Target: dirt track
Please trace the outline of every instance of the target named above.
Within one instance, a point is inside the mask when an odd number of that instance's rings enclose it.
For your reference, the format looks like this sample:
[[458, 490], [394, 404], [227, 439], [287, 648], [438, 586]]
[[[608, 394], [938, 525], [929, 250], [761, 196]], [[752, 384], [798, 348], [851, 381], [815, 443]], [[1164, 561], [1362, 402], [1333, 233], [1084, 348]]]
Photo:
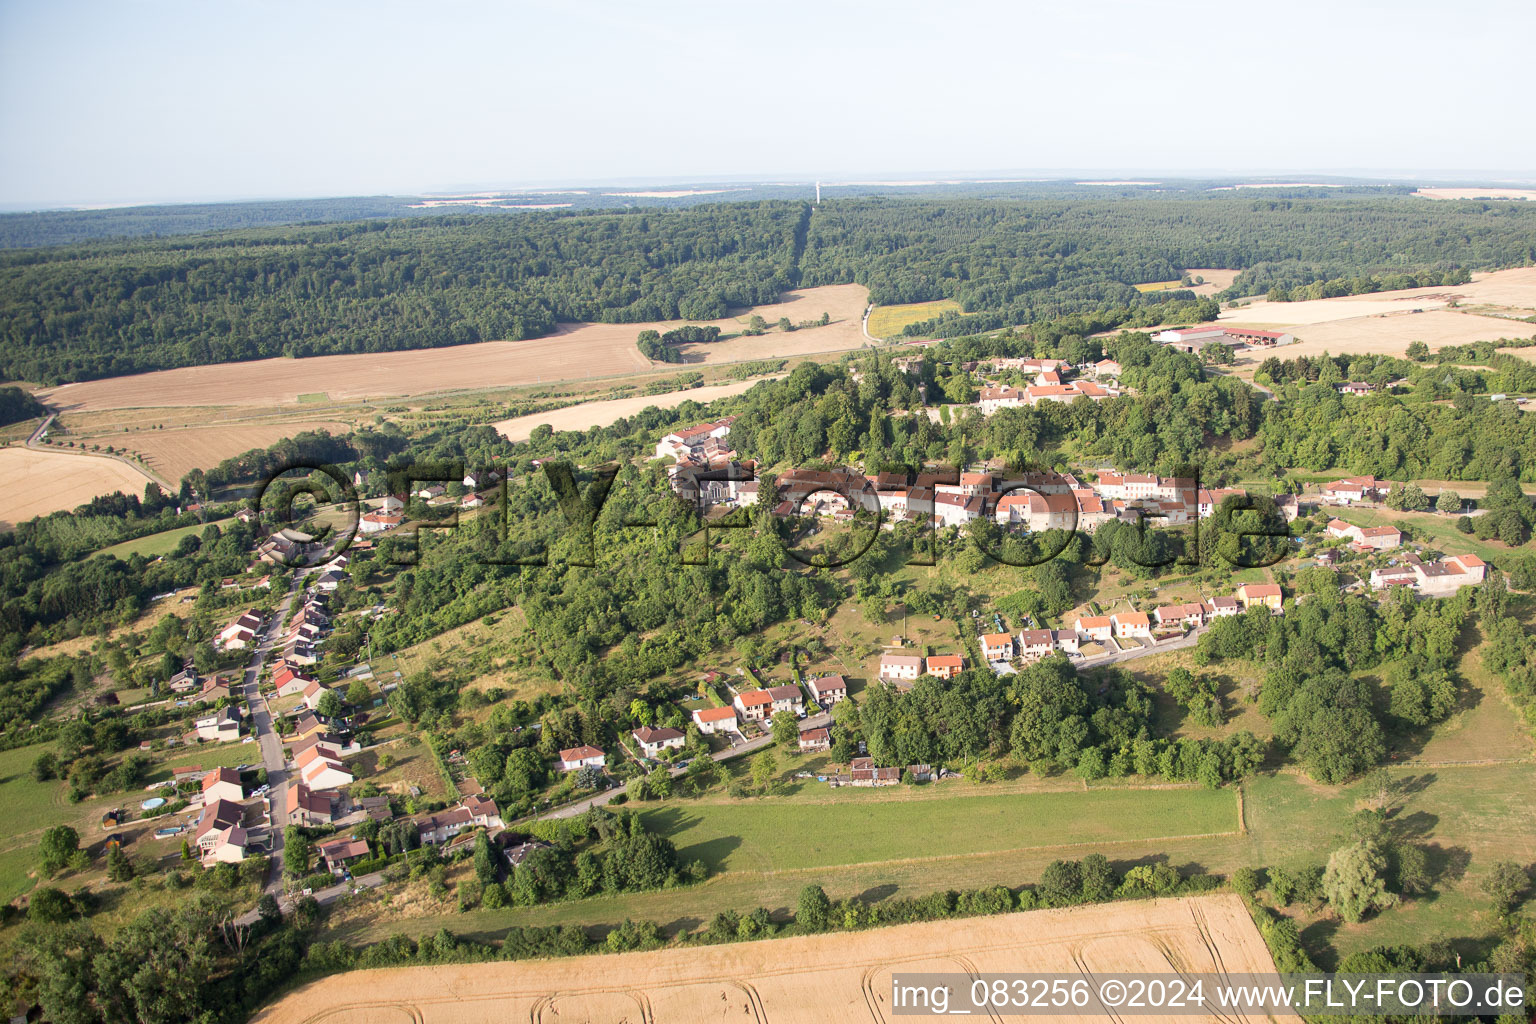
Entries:
[[[672, 1024], [713, 1021], [753, 1024], [816, 1024], [895, 1021], [889, 1002], [892, 971], [961, 973], [1010, 972], [1086, 974], [1090, 972], [1273, 972], [1273, 962], [1240, 899], [1232, 894], [1196, 898], [1131, 902], [728, 945], [551, 960], [405, 968], [355, 972], [317, 981], [291, 993], [253, 1017], [253, 1024], [492, 1024], [525, 1020], [535, 1024]], [[900, 1020], [938, 1020], [937, 1016], [904, 1017]]]

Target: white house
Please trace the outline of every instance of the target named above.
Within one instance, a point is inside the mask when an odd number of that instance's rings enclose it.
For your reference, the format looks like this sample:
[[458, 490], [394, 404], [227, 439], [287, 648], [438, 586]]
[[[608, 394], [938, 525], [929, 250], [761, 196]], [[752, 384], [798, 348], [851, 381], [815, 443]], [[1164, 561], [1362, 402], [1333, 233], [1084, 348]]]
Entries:
[[560, 766], [563, 771], [571, 771], [588, 766], [602, 768], [605, 762], [605, 755], [603, 751], [593, 746], [585, 745], [578, 747], [563, 749], [559, 752]]
[[1373, 500], [1385, 497], [1391, 485], [1372, 476], [1362, 476], [1339, 480], [1323, 486], [1322, 491], [1323, 500], [1327, 503], [1345, 505], [1369, 499]]
[[1159, 627], [1186, 627], [1199, 626], [1205, 623], [1206, 612], [1204, 604], [1197, 602], [1157, 607], [1153, 614]]
[[1150, 637], [1151, 633], [1151, 623], [1150, 618], [1146, 613], [1136, 612], [1123, 612], [1110, 616], [1114, 629], [1115, 638]]
[[788, 712], [798, 715], [803, 714], [803, 695], [799, 687], [795, 685], [782, 685], [767, 688], [764, 692], [772, 699], [772, 713]]
[[239, 738], [240, 714], [237, 706], [229, 705], [211, 714], [195, 720], [193, 725], [200, 739], [223, 742], [233, 741]]
[[847, 698], [847, 684], [841, 675], [831, 675], [810, 680], [809, 686], [814, 697], [824, 708], [841, 701]]
[[322, 790], [348, 785], [353, 781], [353, 776], [344, 766], [336, 749], [325, 744], [317, 743], [297, 753], [293, 763], [298, 770], [301, 781], [312, 790]]
[[1014, 656], [1014, 636], [1009, 633], [993, 633], [980, 636], [979, 641], [984, 659], [990, 662], [1010, 661]]
[[740, 714], [742, 719], [748, 721], [757, 721], [767, 718], [771, 712], [773, 700], [765, 690], [742, 691], [736, 695], [733, 702]]
[[663, 750], [681, 748], [684, 744], [684, 734], [672, 728], [660, 728], [642, 727], [633, 731], [632, 735], [647, 757], [657, 757]]
[[237, 804], [243, 800], [245, 795], [239, 772], [227, 767], [221, 767], [209, 772], [202, 780], [202, 791], [205, 804], [220, 800], [227, 800]]
[[310, 681], [303, 691], [303, 703], [312, 710], [317, 710], [321, 700], [328, 691], [326, 687], [317, 681]]
[[1111, 639], [1113, 632], [1113, 624], [1109, 616], [1087, 616], [1079, 618], [1076, 624], [1076, 631], [1088, 641], [1095, 642], [1104, 642]]
[[924, 659], [920, 656], [886, 654], [881, 657], [877, 676], [882, 680], [894, 682], [915, 680], [923, 673]]
[[461, 806], [438, 812], [418, 816], [414, 820], [417, 825], [421, 842], [425, 845], [437, 845], [447, 842], [456, 836], [464, 829], [473, 826], [474, 822], [473, 816], [467, 808]]
[[1051, 630], [1038, 629], [1034, 630], [1024, 630], [1019, 633], [1018, 648], [1021, 657], [1028, 658], [1036, 658], [1043, 657], [1051, 653], [1054, 648], [1054, 638]]
[[694, 426], [665, 435], [659, 442], [655, 451], [655, 458], [671, 457], [681, 462], [695, 451], [703, 448], [711, 438], [723, 438], [729, 434], [731, 424], [736, 417], [727, 417], [720, 420]]
[[731, 706], [694, 709], [691, 717], [701, 733], [708, 734], [734, 731], [739, 727], [735, 708]]
[[382, 533], [399, 526], [405, 520], [401, 513], [391, 513], [379, 511], [367, 513], [359, 517], [358, 532], [365, 535]]
[[1240, 614], [1243, 610], [1242, 604], [1235, 597], [1217, 596], [1203, 603], [1206, 607], [1206, 616], [1209, 621], [1219, 617], [1226, 617]]

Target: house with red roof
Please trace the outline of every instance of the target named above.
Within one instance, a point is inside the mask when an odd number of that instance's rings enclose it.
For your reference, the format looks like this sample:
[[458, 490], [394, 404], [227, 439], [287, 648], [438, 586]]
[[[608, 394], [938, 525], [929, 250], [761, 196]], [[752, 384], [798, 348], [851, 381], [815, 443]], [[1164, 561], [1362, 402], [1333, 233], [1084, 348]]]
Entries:
[[590, 745], [583, 745], [577, 747], [562, 749], [559, 753], [561, 771], [572, 771], [584, 767], [592, 767], [603, 768], [605, 763], [605, 753], [600, 749]]

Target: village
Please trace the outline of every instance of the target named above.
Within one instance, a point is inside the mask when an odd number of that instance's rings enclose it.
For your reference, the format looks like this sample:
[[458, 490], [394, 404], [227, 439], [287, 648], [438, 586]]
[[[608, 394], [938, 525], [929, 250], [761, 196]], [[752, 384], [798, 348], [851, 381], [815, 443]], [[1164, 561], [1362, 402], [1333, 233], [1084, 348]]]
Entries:
[[[316, 867], [336, 878], [335, 895], [380, 857], [363, 835], [400, 818], [398, 799], [360, 782], [355, 766], [371, 716], [386, 715], [396, 677], [376, 679], [369, 664], [340, 665], [318, 674], [332, 626], [329, 598], [350, 580], [345, 552], [293, 575], [292, 591], [271, 615], [253, 607], [238, 613], [209, 642], [219, 655], [250, 654], [244, 685], [226, 671], [202, 678], [189, 660], [165, 685], [176, 707], [205, 707], [184, 734], [160, 740], [160, 747], [255, 742], [262, 762], [209, 768], [181, 766], [142, 803], [153, 814], [169, 801], [185, 802], [186, 818], [155, 831], [157, 839], [184, 839], [202, 864], [236, 863], [257, 854], [280, 858], [284, 828], [316, 830]], [[889, 530], [902, 523], [963, 532], [980, 519], [1021, 534], [1079, 530], [1089, 535], [1109, 520], [1174, 528], [1211, 520], [1227, 500], [1251, 500], [1241, 487], [1205, 488], [1190, 478], [1105, 470], [1012, 472], [1002, 466], [916, 473], [793, 469], [778, 476], [769, 509], [775, 517], [848, 523], [868, 516]], [[1257, 581], [1185, 600], [1081, 611], [1052, 628], [1029, 620], [1007, 629], [1000, 614], [975, 612], [976, 632], [949, 651], [910, 648], [900, 635], [868, 666], [868, 684], [910, 690], [922, 677], [949, 681], [976, 661], [1000, 676], [1058, 653], [1080, 671], [1190, 645], [1217, 620], [1255, 610], [1282, 615], [1288, 598], [1279, 582]], [[609, 772], [622, 761], [679, 776], [701, 751], [720, 761], [764, 749], [791, 719], [798, 753], [827, 753], [835, 743], [834, 707], [850, 697], [850, 683], [841, 675], [795, 673], [788, 683], [759, 682], [754, 672], [730, 678], [709, 673], [680, 710], [703, 749], [678, 725], [644, 725], [621, 736], [615, 750], [586, 745], [560, 750], [551, 770], [583, 779], [584, 807], [621, 794]], [[1408, 589], [1424, 597], [1442, 597], [1484, 580], [1488, 566], [1473, 554], [1424, 559], [1393, 525], [1354, 525], [1345, 518], [1351, 506], [1375, 507], [1393, 486], [1369, 476], [1326, 482], [1315, 495], [1256, 496], [1291, 523], [1323, 506], [1338, 510], [1317, 538], [1332, 543], [1311, 552], [1318, 565], [1335, 565], [1342, 550], [1373, 559], [1351, 588]], [[731, 416], [665, 434], [655, 447], [674, 492], [709, 516], [762, 501], [753, 462], [739, 460], [730, 443]], [[528, 837], [507, 828], [496, 805], [454, 755], [457, 792], [448, 805], [406, 816], [415, 844], [456, 848], [477, 828], [488, 830], [512, 864], [527, 854]], [[441, 483], [377, 499], [359, 521], [354, 549], [366, 553], [377, 537], [407, 522], [407, 497], [433, 508], [480, 509], [500, 473], [468, 473], [450, 493]], [[1088, 370], [1106, 383], [1062, 383], [1063, 366], [1056, 360], [998, 360], [999, 368], [1036, 373], [1036, 385], [984, 389], [977, 404], [983, 416], [1013, 404], [1110, 395], [1118, 368], [1106, 359]], [[831, 786], [882, 786], [944, 778], [946, 773], [927, 765], [879, 766], [861, 752], [815, 775]], [[286, 564], [318, 550], [309, 535], [291, 528], [264, 530], [253, 551], [253, 569]], [[270, 575], [246, 585], [270, 591]]]

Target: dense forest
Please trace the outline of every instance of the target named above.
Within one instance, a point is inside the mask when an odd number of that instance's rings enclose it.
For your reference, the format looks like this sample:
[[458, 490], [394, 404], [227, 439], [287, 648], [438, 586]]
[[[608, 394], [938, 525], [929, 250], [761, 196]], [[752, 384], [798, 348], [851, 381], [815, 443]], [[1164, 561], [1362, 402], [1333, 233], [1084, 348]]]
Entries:
[[19, 387], [0, 387], [0, 427], [35, 417], [46, 415], [46, 410], [31, 393]]
[[[442, 216], [447, 208], [440, 201], [455, 197], [373, 196], [129, 206], [98, 209], [60, 209], [0, 213], [0, 249], [66, 245], [92, 240], [146, 237], [164, 238], [215, 231], [309, 223]], [[476, 192], [477, 202], [458, 202], [451, 208], [456, 215], [525, 216], [554, 202], [578, 211], [687, 207], [718, 202], [727, 194], [731, 201], [804, 201], [815, 195], [814, 182], [679, 182], [662, 191], [652, 185], [562, 190]], [[872, 182], [827, 184], [828, 197], [853, 198], [881, 195], [1000, 199], [1105, 199], [1152, 195], [1199, 197], [1210, 190], [1234, 184], [1231, 180], [1168, 180], [1151, 189], [1134, 185], [1085, 185], [1070, 181], [1031, 181], [944, 182], [920, 187]], [[1378, 197], [1410, 194], [1415, 187], [1339, 180], [1327, 188], [1286, 186], [1265, 188], [1265, 198]]]
[[1518, 204], [1432, 203], [1404, 198], [1251, 198], [1230, 191], [1200, 198], [1042, 199], [842, 199], [820, 205], [772, 200], [615, 212], [554, 211], [513, 217], [446, 216], [238, 230], [176, 239], [103, 242], [0, 253], [0, 377], [49, 383], [243, 359], [429, 347], [546, 334], [562, 321], [636, 322], [719, 318], [731, 309], [774, 301], [789, 287], [864, 283], [879, 304], [953, 298], [965, 311], [910, 330], [964, 334], [1080, 313], [1118, 311], [1114, 325], [1141, 326], [1200, 316], [1189, 290], [1138, 293], [1135, 283], [1176, 279], [1190, 267], [1244, 268], [1251, 287], [1298, 289], [1332, 281], [1454, 280], [1472, 270], [1536, 263], [1536, 208]]

